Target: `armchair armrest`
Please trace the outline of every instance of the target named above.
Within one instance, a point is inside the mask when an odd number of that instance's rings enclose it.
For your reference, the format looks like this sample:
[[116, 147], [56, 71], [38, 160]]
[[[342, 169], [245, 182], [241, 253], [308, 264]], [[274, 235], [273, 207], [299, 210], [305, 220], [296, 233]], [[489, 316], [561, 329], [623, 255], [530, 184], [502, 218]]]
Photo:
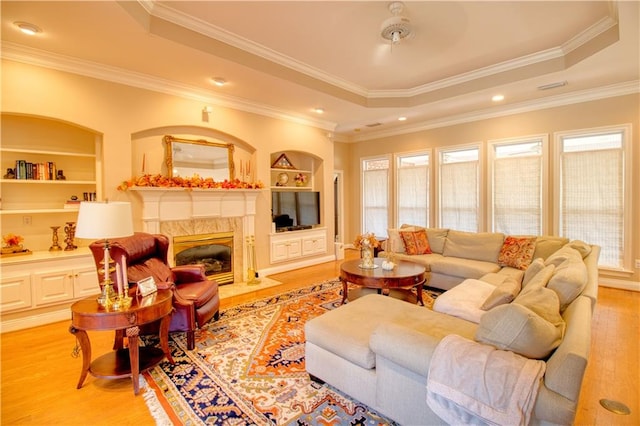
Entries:
[[187, 283], [192, 282], [203, 281], [207, 280], [205, 273], [204, 266], [202, 265], [182, 265], [171, 268], [173, 280], [176, 284]]

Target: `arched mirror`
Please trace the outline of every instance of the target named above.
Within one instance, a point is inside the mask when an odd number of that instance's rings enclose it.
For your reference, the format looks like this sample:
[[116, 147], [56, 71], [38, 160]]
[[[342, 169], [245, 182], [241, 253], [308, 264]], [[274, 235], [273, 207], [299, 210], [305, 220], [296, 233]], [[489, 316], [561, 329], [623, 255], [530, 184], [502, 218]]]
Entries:
[[166, 148], [166, 161], [168, 172], [170, 177], [179, 177], [190, 178], [197, 174], [202, 178], [211, 178], [215, 181], [233, 180], [235, 177], [235, 172], [233, 160], [234, 145], [203, 140], [194, 140], [178, 138], [168, 135], [163, 138]]

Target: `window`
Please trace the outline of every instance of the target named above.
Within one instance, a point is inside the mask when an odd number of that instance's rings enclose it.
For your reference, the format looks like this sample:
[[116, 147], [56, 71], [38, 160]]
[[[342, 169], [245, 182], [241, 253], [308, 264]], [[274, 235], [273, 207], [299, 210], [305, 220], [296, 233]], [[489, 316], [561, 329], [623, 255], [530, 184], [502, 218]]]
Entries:
[[439, 150], [439, 204], [438, 209], [440, 226], [457, 230], [475, 232], [479, 231], [479, 189], [480, 185], [479, 178], [479, 147], [451, 150]]
[[389, 210], [389, 172], [390, 162], [388, 157], [369, 159], [362, 160], [362, 232], [372, 232], [378, 236], [382, 236], [387, 235]]
[[425, 227], [429, 227], [429, 154], [423, 153], [418, 154], [398, 155], [397, 160], [396, 182], [397, 206], [397, 225], [408, 224], [416, 225]]
[[494, 232], [500, 232], [512, 235], [543, 235], [543, 189], [546, 181], [543, 166], [545, 166], [543, 153], [546, 149], [547, 141], [547, 136], [490, 142], [490, 169], [491, 187], [489, 192], [490, 202], [490, 229]]
[[630, 172], [625, 166], [625, 155], [629, 147], [630, 126], [556, 134], [556, 142], [558, 151], [557, 172], [559, 179], [559, 187], [557, 193], [557, 217], [559, 234], [572, 239], [577, 239], [602, 246], [599, 261], [600, 266], [618, 269], [630, 266], [630, 259], [624, 259], [624, 252], [630, 253], [630, 246], [625, 248], [625, 229], [629, 225], [630, 215]]

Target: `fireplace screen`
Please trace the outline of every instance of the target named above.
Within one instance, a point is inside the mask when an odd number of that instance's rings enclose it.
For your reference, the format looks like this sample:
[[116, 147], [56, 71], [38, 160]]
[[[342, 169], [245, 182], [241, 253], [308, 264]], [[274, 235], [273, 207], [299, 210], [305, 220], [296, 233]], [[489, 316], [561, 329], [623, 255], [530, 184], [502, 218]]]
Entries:
[[226, 233], [205, 234], [185, 236], [178, 236], [173, 238], [173, 249], [175, 265], [200, 264], [204, 265], [206, 275], [208, 279], [215, 280], [220, 284], [231, 283], [234, 281], [233, 267], [233, 232], [224, 232]]

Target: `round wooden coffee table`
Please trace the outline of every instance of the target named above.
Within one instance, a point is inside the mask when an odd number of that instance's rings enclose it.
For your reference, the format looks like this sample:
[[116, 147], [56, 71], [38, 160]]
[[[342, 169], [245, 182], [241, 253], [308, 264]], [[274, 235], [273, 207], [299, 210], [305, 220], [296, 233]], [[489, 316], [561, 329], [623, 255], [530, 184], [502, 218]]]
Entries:
[[382, 269], [381, 265], [384, 259], [376, 258], [374, 261], [377, 267], [373, 269], [364, 269], [360, 267], [361, 259], [356, 259], [348, 261], [342, 263], [340, 269], [340, 277], [343, 287], [343, 292], [342, 305], [347, 300], [348, 288], [348, 282], [362, 287], [378, 289], [380, 294], [389, 295], [391, 290], [410, 290], [415, 286], [417, 290], [417, 303], [424, 305], [422, 298], [422, 290], [426, 280], [426, 268], [416, 263], [405, 261], [398, 261], [393, 270], [386, 270]]

